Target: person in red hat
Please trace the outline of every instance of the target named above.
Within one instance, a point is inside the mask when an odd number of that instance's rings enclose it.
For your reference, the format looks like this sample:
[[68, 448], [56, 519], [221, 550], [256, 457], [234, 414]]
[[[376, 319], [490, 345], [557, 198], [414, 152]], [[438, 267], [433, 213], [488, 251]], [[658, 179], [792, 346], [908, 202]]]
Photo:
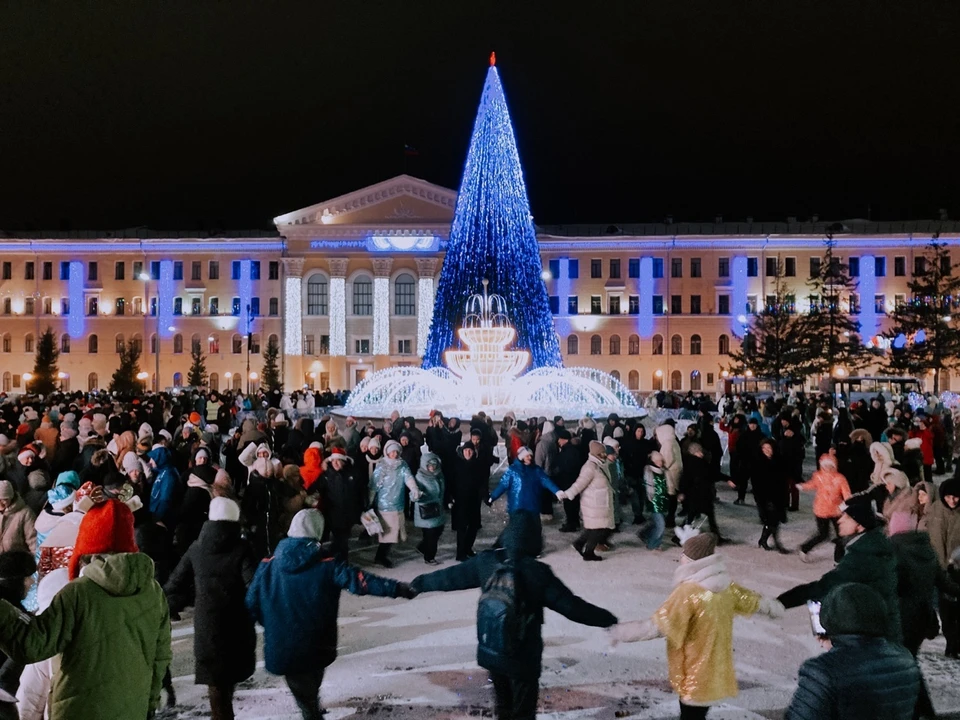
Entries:
[[[33, 619], [7, 601], [0, 601], [0, 650], [23, 663], [34, 663], [60, 654], [60, 670], [54, 682], [51, 701], [51, 720], [92, 720], [102, 718], [152, 718], [160, 697], [161, 681], [172, 657], [169, 612], [164, 593], [154, 578], [153, 560], [138, 551], [134, 539], [133, 516], [129, 508], [118, 500], [109, 499], [90, 508], [82, 520], [69, 567], [71, 581], [54, 598], [49, 608]], [[105, 689], [104, 678], [121, 678]]]

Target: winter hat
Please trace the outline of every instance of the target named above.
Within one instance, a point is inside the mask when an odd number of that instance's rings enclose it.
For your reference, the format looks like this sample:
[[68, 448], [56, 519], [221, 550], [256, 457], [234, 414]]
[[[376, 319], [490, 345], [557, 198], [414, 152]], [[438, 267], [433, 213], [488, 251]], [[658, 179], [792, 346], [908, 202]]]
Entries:
[[76, 429], [69, 423], [65, 422], [60, 425], [60, 436], [61, 440], [67, 440], [75, 438], [78, 434]]
[[6, 434], [0, 434], [0, 448], [2, 448], [10, 444], [10, 441]]
[[[364, 453], [367, 452], [370, 441], [370, 437], [364, 436], [360, 441], [359, 446], [359, 450]], [[312, 443], [310, 447], [314, 446]], [[319, 443], [316, 444], [319, 445]]]
[[614, 453], [619, 452], [620, 444], [618, 440], [612, 437], [608, 437], [603, 440], [603, 444], [608, 448], [612, 449]]
[[717, 544], [717, 536], [712, 533], [700, 533], [688, 539], [683, 543], [682, 547], [683, 555], [692, 561], [696, 561], [713, 554]]
[[312, 509], [305, 509], [298, 512], [292, 519], [287, 535], [290, 538], [306, 538], [320, 540], [323, 534], [324, 528], [324, 519], [322, 514], [316, 510]]
[[36, 470], [29, 473], [27, 478], [29, 486], [31, 490], [39, 491], [48, 489], [49, 483], [46, 473], [40, 470]]
[[862, 442], [869, 447], [873, 442], [872, 434], [865, 429], [859, 428], [861, 429], [856, 429], [851, 432], [849, 437], [851, 442]]
[[138, 439], [151, 438], [153, 437], [153, 430], [151, 426], [146, 423], [142, 423], [138, 430]]
[[908, 438], [904, 443], [905, 449], [910, 450], [917, 450], [921, 449], [922, 445], [922, 439], [918, 437], [916, 438]]
[[289, 464], [283, 467], [282, 474], [284, 481], [290, 484], [296, 483], [300, 478], [300, 468], [294, 464]]
[[595, 428], [595, 421], [591, 418], [589, 416], [585, 416], [579, 420], [578, 424], [580, 428], [585, 429], [591, 429]]
[[224, 497], [214, 497], [210, 502], [208, 514], [209, 521], [224, 521], [239, 522], [240, 518], [240, 506], [234, 501]]
[[17, 456], [18, 461], [23, 465], [27, 465], [27, 462], [35, 458], [38, 454], [34, 445], [26, 445]]
[[121, 464], [123, 473], [128, 475], [133, 472], [141, 470], [142, 468], [141, 462], [138, 456], [133, 452], [127, 452], [124, 456]]
[[7, 480], [0, 480], [0, 500], [13, 500], [16, 494], [13, 484]]
[[591, 440], [589, 444], [589, 454], [595, 456], [606, 456], [606, 449], [602, 443], [596, 440]]
[[875, 528], [883, 523], [883, 518], [876, 515], [873, 508], [873, 503], [869, 497], [862, 495], [855, 495], [840, 505], [840, 509], [843, 514], [846, 514], [867, 530]]
[[836, 457], [827, 452], [821, 455], [819, 460], [821, 469], [825, 469], [834, 472], [837, 470], [837, 464]]
[[158, 435], [164, 438], [168, 441], [172, 441], [173, 438], [170, 432], [164, 428], [159, 431]]
[[323, 445], [319, 442], [317, 441], [316, 441], [309, 443], [308, 448], [314, 448], [319, 450], [323, 450]]
[[888, 468], [881, 474], [881, 479], [884, 484], [889, 483], [898, 489], [902, 489], [908, 487], [909, 481], [906, 475], [901, 470], [894, 468]]
[[80, 563], [82, 556], [104, 553], [127, 553], [138, 552], [134, 534], [134, 519], [130, 508], [118, 500], [110, 499], [95, 505], [87, 511], [80, 525], [69, 567], [71, 580], [79, 577]]
[[78, 490], [82, 483], [77, 472], [71, 470], [60, 473], [58, 476], [55, 484], [57, 487], [64, 486], [71, 490]]
[[937, 493], [941, 499], [947, 496], [953, 496], [960, 497], [960, 478], [950, 478], [940, 483]]
[[56, 512], [63, 512], [68, 506], [72, 505], [75, 499], [75, 490], [68, 485], [63, 485], [59, 484], [47, 491], [47, 499], [52, 508]]
[[659, 451], [651, 451], [649, 458], [651, 463], [659, 467], [662, 467], [664, 463], [664, 459], [662, 455]]
[[182, 427], [182, 431], [189, 432], [191, 432], [196, 429], [196, 427], [193, 423], [189, 422], [186, 422]]
[[369, 439], [368, 448], [369, 451], [376, 450], [381, 450], [381, 442], [378, 437], [374, 436]]
[[32, 554], [26, 551], [18, 550], [12, 550], [0, 554], [0, 581], [11, 580], [21, 580], [28, 577], [36, 572], [37, 568], [35, 560]]
[[517, 460], [523, 461], [525, 457], [530, 456], [533, 454], [529, 448], [523, 445], [517, 452]]
[[204, 457], [209, 462], [211, 458], [211, 454], [208, 448], [201, 446], [197, 450], [194, 456], [195, 461], [201, 457]]
[[384, 448], [384, 455], [389, 457], [389, 453], [395, 451], [399, 453], [402, 452], [402, 447], [399, 442], [393, 440], [389, 440], [386, 444]]
[[563, 439], [566, 440], [571, 440], [571, 433], [564, 428], [559, 428], [555, 430], [555, 436], [557, 440]]
[[332, 447], [328, 456], [328, 460], [340, 460], [340, 461], [352, 463], [353, 459], [346, 454], [342, 448], [338, 447]]
[[88, 417], [84, 416], [79, 420], [78, 425], [78, 429], [79, 433], [82, 437], [86, 437], [93, 429], [92, 422]]
[[93, 415], [92, 424], [94, 431], [101, 435], [104, 434], [107, 429], [107, 416], [101, 413], [98, 413]]
[[195, 426], [200, 425], [201, 421], [201, 417], [198, 412], [194, 411], [189, 414], [188, 418], [189, 422]]
[[864, 583], [843, 583], [832, 589], [821, 602], [820, 621], [828, 635], [857, 635], [882, 636], [886, 634], [888, 622], [885, 602], [878, 592]]

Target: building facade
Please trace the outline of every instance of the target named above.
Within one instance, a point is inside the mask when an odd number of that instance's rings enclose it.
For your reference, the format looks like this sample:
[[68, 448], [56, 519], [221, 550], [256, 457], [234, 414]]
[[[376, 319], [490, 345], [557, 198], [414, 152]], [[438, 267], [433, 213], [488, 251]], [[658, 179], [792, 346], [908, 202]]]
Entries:
[[[393, 366], [419, 365], [431, 321], [435, 288], [456, 203], [456, 192], [405, 175], [275, 218], [276, 233], [238, 233], [215, 237], [157, 235], [149, 232], [56, 234], [0, 239], [0, 374], [3, 392], [24, 392], [24, 374], [32, 370], [37, 338], [49, 327], [57, 334], [63, 388], [88, 390], [107, 386], [124, 342], [140, 345], [145, 387], [169, 388], [186, 384], [193, 347], [202, 350], [213, 389], [255, 389], [262, 371], [263, 351], [272, 337], [279, 344], [285, 387], [352, 388], [371, 371]], [[742, 223], [538, 227], [544, 277], [566, 366], [590, 366], [613, 374], [632, 390], [714, 390], [753, 312], [769, 301], [779, 266], [800, 313], [811, 303], [807, 281], [822, 259], [826, 232], [834, 233], [835, 254], [850, 266], [858, 291], [839, 299], [855, 316], [867, 341], [887, 330], [892, 309], [908, 298], [908, 285], [934, 232], [955, 254], [960, 241], [960, 225], [952, 222]]]

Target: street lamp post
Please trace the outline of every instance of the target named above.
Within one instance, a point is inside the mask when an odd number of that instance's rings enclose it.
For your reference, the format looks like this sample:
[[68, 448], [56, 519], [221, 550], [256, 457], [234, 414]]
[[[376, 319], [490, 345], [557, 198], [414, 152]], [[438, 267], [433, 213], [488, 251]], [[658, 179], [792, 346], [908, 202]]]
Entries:
[[[155, 356], [155, 373], [154, 377], [156, 385], [154, 390], [158, 392], [160, 380], [159, 376], [160, 368], [160, 324], [159, 301], [159, 279], [157, 285], [157, 295], [155, 299], [155, 305], [156, 309], [155, 316], [155, 335], [156, 339]], [[149, 307], [149, 284], [150, 276], [146, 271], [140, 274], [140, 279], [144, 281], [145, 289], [145, 301]], [[145, 387], [146, 392], [146, 382]]]
[[251, 392], [251, 380], [252, 378], [250, 370], [250, 361], [252, 334], [252, 325], [251, 306], [248, 302], [246, 306], [246, 318], [247, 326], [246, 330], [247, 340], [246, 363], [247, 385], [247, 395], [249, 396]]

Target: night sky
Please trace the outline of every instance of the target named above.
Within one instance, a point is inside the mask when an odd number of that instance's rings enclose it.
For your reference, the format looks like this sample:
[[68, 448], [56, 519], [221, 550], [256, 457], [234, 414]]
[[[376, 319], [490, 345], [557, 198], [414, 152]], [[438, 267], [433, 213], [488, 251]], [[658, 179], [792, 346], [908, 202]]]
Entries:
[[942, 206], [960, 218], [960, 2], [944, 1], [631, 0], [627, 2], [475, 2], [226, 0], [53, 2], [4, 2], [0, 41], [0, 230], [101, 229], [146, 226], [157, 229], [270, 228], [272, 217], [405, 172], [404, 144], [420, 152], [405, 162], [408, 173], [456, 189], [490, 52], [495, 50], [514, 121], [535, 219], [539, 223], [661, 221], [666, 215], [689, 221], [804, 218], [916, 219], [934, 217]]

